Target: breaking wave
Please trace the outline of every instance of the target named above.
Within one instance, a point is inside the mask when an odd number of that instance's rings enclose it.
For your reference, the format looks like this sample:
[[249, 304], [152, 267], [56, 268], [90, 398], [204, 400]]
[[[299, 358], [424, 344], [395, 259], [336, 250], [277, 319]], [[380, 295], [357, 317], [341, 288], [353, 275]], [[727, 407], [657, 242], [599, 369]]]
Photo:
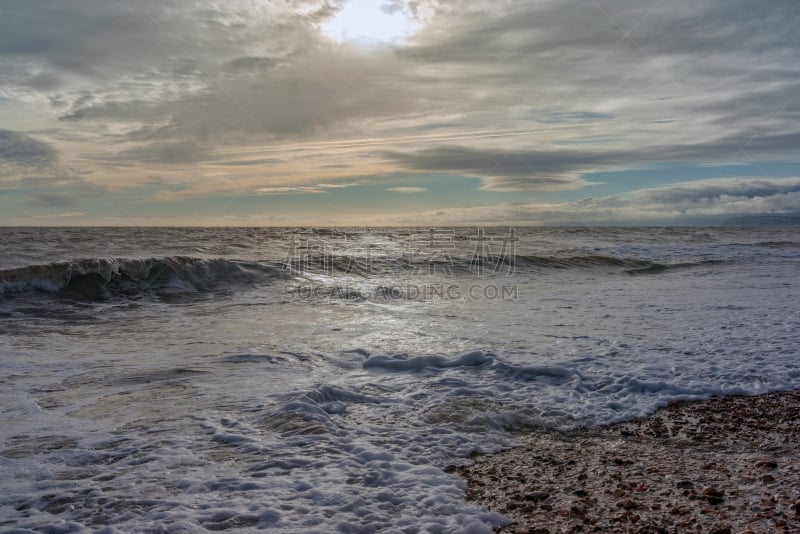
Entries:
[[178, 256], [170, 257], [141, 259], [99, 258], [66, 261], [9, 269], [0, 271], [0, 295], [35, 292], [52, 293], [79, 300], [105, 300], [117, 297], [134, 297], [153, 294], [162, 296], [203, 293], [222, 286], [251, 283], [280, 276], [280, 270], [274, 267], [257, 263], [222, 259], [206, 259]]

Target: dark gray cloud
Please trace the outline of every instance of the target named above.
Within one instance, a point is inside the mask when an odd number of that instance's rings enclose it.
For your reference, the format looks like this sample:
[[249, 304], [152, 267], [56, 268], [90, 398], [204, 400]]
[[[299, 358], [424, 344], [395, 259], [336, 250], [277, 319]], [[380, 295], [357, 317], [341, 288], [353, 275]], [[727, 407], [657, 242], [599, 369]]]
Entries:
[[59, 76], [49, 72], [40, 72], [21, 82], [23, 85], [39, 91], [43, 91], [44, 92], [53, 90], [61, 86], [63, 82]]
[[62, 2], [46, 0], [32, 4], [23, 0], [8, 0], [3, 2], [0, 24], [0, 55], [17, 63], [88, 75], [102, 73], [107, 74], [127, 68], [148, 52], [158, 41], [153, 39], [152, 25], [136, 6], [136, 2], [114, 4], [100, 0], [81, 0], [74, 2]]
[[525, 191], [573, 189], [588, 185], [580, 176], [586, 173], [642, 167], [658, 163], [696, 163], [705, 161], [734, 162], [753, 157], [764, 159], [792, 156], [800, 145], [800, 132], [759, 135], [755, 133], [738, 136], [721, 137], [704, 143], [688, 144], [631, 146], [625, 149], [609, 148], [604, 150], [588, 147], [581, 149], [518, 150], [473, 148], [461, 146], [450, 146], [430, 148], [414, 152], [385, 151], [381, 155], [413, 172], [465, 174], [482, 178], [486, 188], [498, 191]]
[[37, 207], [55, 208], [71, 206], [77, 203], [77, 199], [72, 195], [68, 193], [41, 193], [31, 194], [28, 204]]
[[251, 73], [258, 72], [277, 66], [279, 63], [276, 59], [268, 57], [252, 56], [242, 56], [229, 61], [227, 65], [228, 69], [233, 72], [242, 71]]
[[76, 0], [69, 2], [54, 0], [39, 0], [35, 5], [23, 0], [4, 0], [0, 20], [0, 55], [17, 63], [38, 64], [49, 68], [88, 76], [101, 75], [105, 77], [140, 71], [142, 66], [167, 73], [191, 60], [196, 61], [201, 69], [209, 68], [222, 59], [229, 61], [241, 56], [260, 38], [263, 51], [273, 48], [283, 51], [301, 48], [303, 37], [312, 34], [313, 21], [325, 16], [326, 9], [308, 9], [314, 2], [296, 2], [298, 8], [307, 7], [302, 14], [268, 2], [259, 5], [243, 0], [232, 0], [223, 5], [212, 1], [187, 3], [176, 0], [157, 1], [151, 0], [117, 3], [100, 0]]
[[546, 190], [573, 189], [587, 184], [575, 175], [579, 172], [611, 164], [618, 156], [614, 154], [593, 154], [575, 151], [519, 151], [478, 149], [456, 146], [447, 146], [425, 149], [415, 153], [386, 151], [382, 156], [400, 164], [406, 168], [417, 172], [466, 174], [483, 178], [487, 185], [492, 189], [503, 191], [526, 190]]
[[636, 200], [654, 206], [659, 206], [663, 209], [674, 209], [682, 212], [695, 210], [720, 211], [727, 213], [779, 213], [800, 212], [800, 178], [784, 178], [780, 179], [756, 177], [730, 178], [699, 181], [643, 190], [636, 194]]
[[616, 58], [629, 53], [646, 58], [664, 56], [690, 56], [694, 61], [708, 59], [709, 54], [761, 53], [784, 50], [795, 37], [795, 26], [791, 21], [798, 13], [798, 5], [791, 0], [767, 0], [756, 3], [745, 0], [676, 0], [666, 3], [631, 0], [596, 0], [589, 3], [579, 0], [559, 0], [546, 2], [507, 2], [449, 21], [448, 26], [432, 28], [421, 44], [400, 48], [399, 53], [425, 61], [450, 62], [495, 62], [499, 60], [543, 58], [557, 53], [556, 59], [570, 58], [576, 52], [588, 53], [593, 59], [603, 59], [604, 53], [613, 50]]
[[619, 208], [633, 212], [669, 215], [679, 221], [686, 217], [712, 217], [723, 218], [736, 215], [775, 215], [800, 214], [800, 177], [786, 178], [739, 177], [729, 178], [706, 179], [643, 189], [626, 198], [620, 200], [615, 204]]
[[27, 168], [36, 168], [49, 166], [55, 164], [59, 158], [57, 150], [47, 143], [20, 132], [0, 129], [0, 164], [5, 164]]
[[62, 161], [59, 151], [47, 142], [35, 138], [25, 133], [0, 129], [0, 193], [11, 191], [17, 192], [22, 200], [21, 205], [35, 208], [54, 209], [62, 208], [78, 204], [83, 196], [88, 194], [94, 197], [108, 194], [108, 190], [101, 185], [91, 184]]

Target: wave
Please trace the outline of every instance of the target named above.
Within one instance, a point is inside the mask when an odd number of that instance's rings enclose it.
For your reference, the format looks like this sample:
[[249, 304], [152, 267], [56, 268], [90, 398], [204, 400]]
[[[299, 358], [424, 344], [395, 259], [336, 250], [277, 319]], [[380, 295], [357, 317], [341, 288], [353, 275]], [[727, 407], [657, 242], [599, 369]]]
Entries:
[[[516, 271], [567, 270], [573, 269], [594, 271], [623, 272], [629, 274], [655, 274], [677, 269], [683, 269], [706, 266], [723, 263], [723, 261], [710, 259], [693, 262], [665, 263], [648, 260], [599, 255], [559, 256], [548, 256], [520, 255], [513, 258], [504, 260], [502, 263], [494, 262], [497, 271], [503, 271], [502, 267], [512, 268]], [[490, 266], [492, 261], [486, 261]]]
[[766, 241], [744, 242], [735, 242], [727, 244], [726, 246], [735, 247], [773, 247], [777, 248], [790, 247], [796, 247], [800, 246], [800, 242], [785, 240], [768, 240]]
[[[433, 274], [451, 276], [456, 275], [495, 274], [504, 275], [572, 269], [639, 275], [663, 273], [668, 270], [705, 266], [722, 262], [715, 260], [668, 264], [644, 260], [595, 255], [561, 257], [551, 256], [517, 255], [508, 257], [477, 256], [425, 257], [353, 258], [343, 256], [310, 258], [301, 265], [283, 262], [261, 262], [176, 256], [144, 259], [118, 258], [94, 258], [65, 261], [0, 270], [0, 296], [32, 292], [54, 294], [76, 300], [102, 301], [119, 297], [132, 298], [148, 295], [164, 297], [199, 294], [226, 287], [256, 285], [280, 278], [287, 279], [320, 273], [335, 274], [355, 274], [365, 279], [373, 275], [413, 274], [423, 276]], [[353, 290], [344, 291], [336, 285], [328, 288], [333, 297], [362, 300], [365, 296]], [[387, 287], [381, 286], [376, 291], [385, 291]]]
[[524, 255], [516, 257], [516, 263], [522, 266], [556, 269], [562, 269], [577, 268], [588, 269], [630, 267], [631, 268], [642, 268], [653, 264], [643, 260], [633, 260], [611, 256], [595, 255], [587, 255], [563, 257], [551, 256], [529, 256]]
[[674, 269], [681, 269], [725, 263], [721, 260], [700, 260], [695, 262], [665, 263], [650, 260], [598, 255], [556, 256], [520, 255], [427, 255], [422, 254], [415, 256], [377, 257], [319, 256], [307, 257], [301, 262], [291, 262], [284, 264], [284, 268], [296, 274], [324, 272], [331, 274], [346, 274], [366, 277], [376, 274], [409, 273], [418, 275], [505, 274], [562, 270], [582, 270], [616, 272], [625, 272], [631, 274], [648, 274], [659, 273]]
[[480, 351], [474, 351], [453, 359], [449, 359], [443, 356], [435, 355], [430, 355], [411, 357], [405, 354], [397, 354], [386, 356], [381, 355], [369, 357], [362, 365], [366, 369], [374, 368], [392, 371], [420, 371], [426, 369], [440, 369], [460, 367], [480, 367], [493, 364], [495, 358], [493, 354]]
[[4, 270], [0, 270], [0, 295], [35, 292], [57, 294], [64, 297], [79, 300], [106, 300], [118, 297], [134, 297], [152, 294], [163, 296], [197, 294], [233, 284], [250, 284], [266, 278], [272, 278], [282, 275], [278, 268], [254, 262], [174, 256], [161, 258], [134, 259], [112, 258], [96, 258], [57, 262]]
[[663, 264], [655, 263], [641, 267], [636, 267], [625, 269], [625, 273], [632, 275], [641, 275], [662, 273], [666, 271], [689, 269], [724, 264], [724, 260], [714, 260], [710, 259], [693, 262], [684, 262], [669, 264]]
[[551, 366], [523, 366], [510, 363], [501, 360], [494, 353], [480, 350], [476, 350], [454, 358], [449, 358], [439, 355], [410, 356], [404, 353], [389, 355], [379, 355], [368, 357], [362, 364], [363, 369], [373, 369], [388, 372], [403, 372], [414, 373], [426, 371], [437, 371], [456, 368], [469, 369], [490, 369], [506, 378], [521, 381], [529, 381], [543, 378], [560, 379], [569, 379], [573, 377], [585, 380], [584, 376], [576, 370], [557, 365]]

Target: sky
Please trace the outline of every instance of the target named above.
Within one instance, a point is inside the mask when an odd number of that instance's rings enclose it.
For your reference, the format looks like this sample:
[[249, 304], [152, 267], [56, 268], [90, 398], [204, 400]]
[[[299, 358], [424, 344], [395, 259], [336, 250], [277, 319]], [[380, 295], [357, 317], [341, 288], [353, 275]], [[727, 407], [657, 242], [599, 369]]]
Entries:
[[800, 4], [795, 0], [379, 0], [0, 0], [0, 225], [385, 226], [399, 225], [716, 224], [748, 217], [800, 216]]

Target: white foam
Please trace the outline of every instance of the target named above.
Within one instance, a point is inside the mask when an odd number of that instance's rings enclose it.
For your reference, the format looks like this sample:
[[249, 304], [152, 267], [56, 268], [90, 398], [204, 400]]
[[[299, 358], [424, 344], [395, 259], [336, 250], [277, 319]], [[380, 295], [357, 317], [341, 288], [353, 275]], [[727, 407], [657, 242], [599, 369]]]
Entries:
[[481, 351], [474, 351], [452, 359], [437, 355], [431, 355], [411, 357], [404, 354], [397, 354], [389, 356], [383, 356], [379, 355], [368, 358], [363, 365], [364, 369], [375, 368], [397, 371], [421, 371], [427, 369], [443, 369], [457, 367], [472, 367], [484, 365], [493, 362], [493, 356]]

